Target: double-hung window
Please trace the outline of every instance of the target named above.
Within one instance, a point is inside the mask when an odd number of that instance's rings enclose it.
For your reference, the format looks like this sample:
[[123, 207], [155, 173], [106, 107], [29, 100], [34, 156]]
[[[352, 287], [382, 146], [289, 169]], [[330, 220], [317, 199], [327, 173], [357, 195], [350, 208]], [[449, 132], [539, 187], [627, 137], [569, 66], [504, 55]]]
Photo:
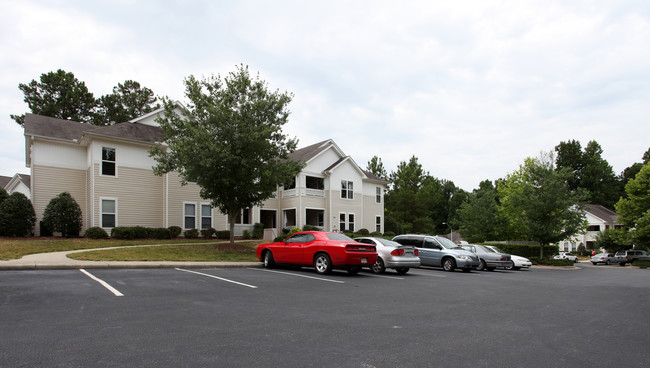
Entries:
[[201, 229], [205, 229], [212, 228], [212, 221], [211, 206], [208, 204], [202, 204], [201, 207]]
[[117, 223], [117, 204], [115, 199], [107, 199], [101, 198], [101, 222], [100, 227], [105, 228], [111, 228], [116, 227]]
[[382, 191], [381, 187], [376, 187], [376, 203], [381, 203], [381, 199]]
[[341, 183], [341, 198], [344, 199], [353, 199], [353, 182], [351, 181], [342, 180]]
[[184, 229], [195, 229], [196, 227], [196, 204], [194, 203], [184, 203]]
[[116, 176], [116, 152], [115, 148], [102, 147], [102, 153], [101, 176]]
[[376, 216], [376, 232], [381, 233], [381, 216]]
[[236, 216], [235, 221], [236, 224], [251, 224], [252, 217], [251, 214], [251, 209], [249, 208], [245, 208], [247, 209], [242, 209], [238, 215]]

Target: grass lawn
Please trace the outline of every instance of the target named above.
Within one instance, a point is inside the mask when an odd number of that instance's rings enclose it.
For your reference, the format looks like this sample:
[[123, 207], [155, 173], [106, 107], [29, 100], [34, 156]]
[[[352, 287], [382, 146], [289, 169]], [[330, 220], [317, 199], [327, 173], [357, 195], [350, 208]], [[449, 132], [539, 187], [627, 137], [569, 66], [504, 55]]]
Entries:
[[[162, 244], [168, 244], [180, 250], [181, 256], [184, 251], [196, 252], [181, 244], [193, 243], [197, 245], [202, 245], [208, 248], [217, 244], [225, 244], [221, 241], [216, 239], [209, 240], [197, 239], [184, 239], [162, 240], [152, 239], [130, 240], [96, 240], [84, 238], [71, 239], [56, 237], [31, 237], [29, 238], [0, 238], [0, 260], [18, 259], [26, 255], [40, 253], [85, 249], [103, 248], [110, 247], [139, 245]], [[173, 252], [161, 247], [144, 247], [149, 252], [157, 252], [156, 249], [169, 255], [174, 254]], [[253, 255], [255, 254], [254, 250], [256, 245], [264, 241], [253, 240], [242, 244], [249, 244]], [[215, 256], [214, 251], [204, 253], [206, 258], [201, 260], [207, 260], [214, 261]], [[223, 253], [233, 252], [247, 253], [249, 249], [232, 249]], [[114, 251], [104, 251], [109, 254]]]
[[78, 253], [68, 255], [69, 258], [80, 260], [105, 261], [221, 261], [232, 262], [243, 261], [252, 262], [259, 261], [256, 255], [256, 247], [259, 242], [243, 242], [232, 245], [227, 242], [224, 243], [168, 245], [141, 247], [134, 247], [106, 250], [100, 250]]

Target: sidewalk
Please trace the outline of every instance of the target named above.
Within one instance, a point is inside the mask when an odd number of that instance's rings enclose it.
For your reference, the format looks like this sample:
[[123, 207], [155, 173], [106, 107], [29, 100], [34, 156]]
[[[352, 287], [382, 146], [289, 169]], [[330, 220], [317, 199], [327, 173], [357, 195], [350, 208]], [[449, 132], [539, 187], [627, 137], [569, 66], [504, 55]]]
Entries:
[[257, 267], [261, 266], [261, 262], [189, 262], [167, 261], [97, 261], [75, 260], [67, 257], [68, 254], [97, 250], [103, 250], [119, 248], [122, 247], [115, 247], [111, 248], [102, 248], [43, 253], [28, 255], [16, 260], [0, 261], [0, 270], [36, 270], [69, 269], [86, 269], [109, 268], [113, 269], [128, 268], [211, 268], [248, 267]]

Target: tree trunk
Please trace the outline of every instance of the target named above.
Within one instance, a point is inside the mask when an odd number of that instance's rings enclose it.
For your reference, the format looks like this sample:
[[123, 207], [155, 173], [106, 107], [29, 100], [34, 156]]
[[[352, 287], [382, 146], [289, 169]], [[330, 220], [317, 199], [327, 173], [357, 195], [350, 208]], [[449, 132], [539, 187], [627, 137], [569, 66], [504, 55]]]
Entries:
[[234, 244], [234, 237], [235, 223], [235, 219], [234, 217], [230, 217], [229, 219], [230, 231], [230, 243], [231, 245]]
[[544, 245], [542, 244], [540, 244], [540, 260], [543, 259], [543, 249]]

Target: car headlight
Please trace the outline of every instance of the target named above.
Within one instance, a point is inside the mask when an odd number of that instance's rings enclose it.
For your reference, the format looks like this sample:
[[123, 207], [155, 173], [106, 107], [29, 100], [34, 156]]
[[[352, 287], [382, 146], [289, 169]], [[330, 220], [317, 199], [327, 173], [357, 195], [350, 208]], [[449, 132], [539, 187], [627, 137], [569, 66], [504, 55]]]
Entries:
[[462, 260], [466, 260], [470, 259], [470, 257], [465, 255], [457, 255], [457, 258]]

